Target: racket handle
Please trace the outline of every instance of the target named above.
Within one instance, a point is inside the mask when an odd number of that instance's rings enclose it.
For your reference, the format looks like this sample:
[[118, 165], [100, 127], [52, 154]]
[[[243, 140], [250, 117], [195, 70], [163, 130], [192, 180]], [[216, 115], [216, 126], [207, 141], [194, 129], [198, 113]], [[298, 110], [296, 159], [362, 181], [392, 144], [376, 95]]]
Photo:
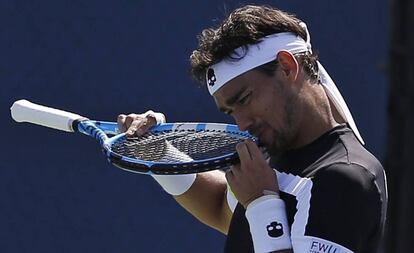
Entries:
[[15, 101], [10, 109], [12, 118], [17, 122], [27, 122], [47, 127], [69, 132], [74, 132], [72, 125], [73, 121], [82, 119], [86, 119], [85, 118], [77, 114], [72, 113], [48, 107], [32, 103], [29, 100], [21, 100]]

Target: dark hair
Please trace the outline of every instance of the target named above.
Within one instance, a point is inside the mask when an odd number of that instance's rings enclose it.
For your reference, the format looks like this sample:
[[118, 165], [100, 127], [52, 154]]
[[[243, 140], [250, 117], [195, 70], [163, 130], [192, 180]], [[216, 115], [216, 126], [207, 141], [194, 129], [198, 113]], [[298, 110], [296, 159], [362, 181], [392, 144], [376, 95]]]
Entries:
[[[223, 59], [230, 56], [236, 48], [260, 42], [262, 38], [268, 35], [284, 32], [291, 32], [301, 37], [305, 40], [307, 36], [305, 29], [300, 24], [301, 21], [293, 15], [269, 6], [264, 6], [246, 5], [231, 12], [227, 18], [216, 28], [210, 28], [203, 30], [201, 34], [198, 38], [199, 42], [198, 48], [192, 52], [190, 57], [191, 67], [191, 73], [194, 78], [201, 83], [205, 82], [205, 74], [208, 67], [217, 63]], [[316, 81], [318, 80], [317, 54], [302, 53], [295, 56], [301, 65], [309, 76], [311, 80]], [[267, 74], [272, 75], [277, 67], [277, 60], [259, 66], [257, 69], [263, 71]]]

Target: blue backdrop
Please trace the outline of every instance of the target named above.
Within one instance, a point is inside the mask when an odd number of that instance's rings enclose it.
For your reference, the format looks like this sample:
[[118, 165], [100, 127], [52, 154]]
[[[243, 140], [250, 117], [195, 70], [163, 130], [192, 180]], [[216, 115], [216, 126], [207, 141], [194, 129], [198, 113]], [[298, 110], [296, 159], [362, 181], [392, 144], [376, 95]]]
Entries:
[[[126, 0], [114, 1], [102, 0], [89, 1], [71, 0], [37, 1], [1, 0], [0, 5], [0, 99], [1, 127], [4, 143], [1, 147], [0, 186], [0, 252], [221, 252], [224, 236], [200, 223], [181, 208], [148, 177], [121, 171], [107, 164], [93, 140], [79, 136], [25, 124], [17, 124], [10, 119], [9, 108], [13, 101], [23, 98], [39, 103], [64, 109], [97, 119], [114, 120], [119, 113], [140, 112], [150, 109], [164, 112], [170, 121], [194, 121], [233, 122], [216, 110], [213, 102], [204, 88], [199, 89], [188, 75], [188, 57], [197, 44], [196, 36], [204, 28], [216, 24], [229, 11], [244, 1], [138, 1]], [[388, 34], [386, 1], [327, 1], [255, 1], [273, 5], [296, 14], [307, 23], [311, 33], [314, 48], [320, 55], [321, 61], [339, 86], [351, 109], [369, 149], [380, 158], [384, 158], [386, 90], [386, 78], [382, 70], [386, 60]]]

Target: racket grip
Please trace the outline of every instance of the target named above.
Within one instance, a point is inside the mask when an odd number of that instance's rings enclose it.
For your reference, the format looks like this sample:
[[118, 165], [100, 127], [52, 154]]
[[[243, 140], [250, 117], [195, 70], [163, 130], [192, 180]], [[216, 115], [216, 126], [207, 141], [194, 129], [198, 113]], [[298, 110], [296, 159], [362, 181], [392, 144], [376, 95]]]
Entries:
[[29, 100], [21, 100], [15, 101], [10, 109], [11, 111], [11, 117], [17, 122], [27, 122], [51, 128], [64, 131], [70, 132], [74, 132], [72, 125], [73, 121], [82, 119], [86, 119], [85, 118], [77, 114], [72, 113], [48, 107], [32, 103]]

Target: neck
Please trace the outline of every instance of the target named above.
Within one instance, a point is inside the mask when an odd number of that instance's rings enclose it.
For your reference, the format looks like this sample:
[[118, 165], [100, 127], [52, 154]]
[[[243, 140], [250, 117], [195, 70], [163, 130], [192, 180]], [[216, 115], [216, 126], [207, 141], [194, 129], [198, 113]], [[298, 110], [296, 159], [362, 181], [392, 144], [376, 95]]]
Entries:
[[298, 127], [298, 134], [293, 142], [292, 148], [297, 148], [305, 146], [310, 143], [314, 141], [322, 135], [335, 127], [339, 125], [335, 119], [332, 112], [329, 100], [322, 86], [315, 84], [309, 84], [306, 93], [306, 97], [304, 98], [303, 105], [301, 121]]

